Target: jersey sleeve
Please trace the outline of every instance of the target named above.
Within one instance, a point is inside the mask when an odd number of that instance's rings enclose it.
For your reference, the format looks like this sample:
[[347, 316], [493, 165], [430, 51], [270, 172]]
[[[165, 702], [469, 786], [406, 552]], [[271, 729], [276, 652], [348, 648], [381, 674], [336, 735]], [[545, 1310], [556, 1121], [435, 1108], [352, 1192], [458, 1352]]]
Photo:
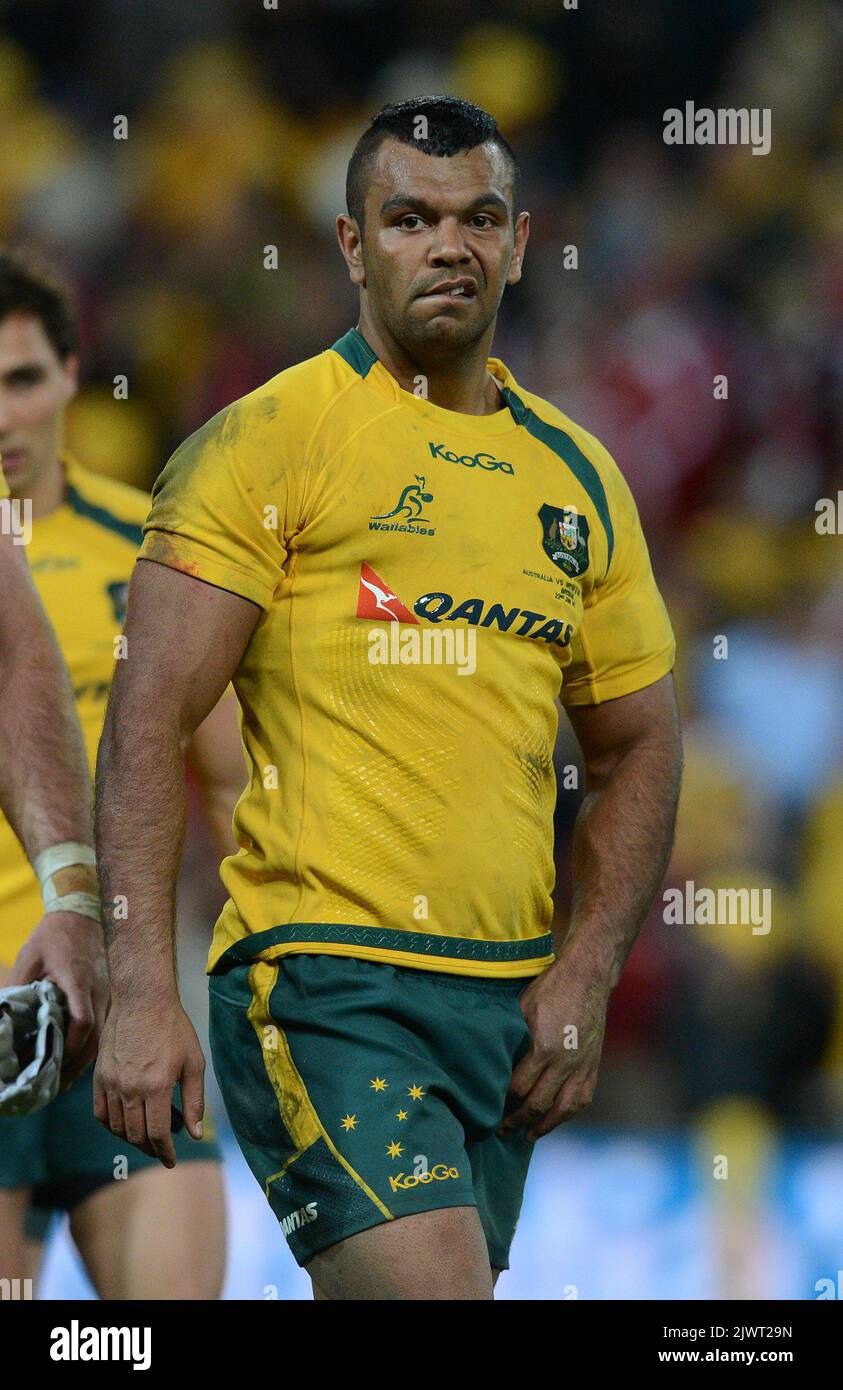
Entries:
[[675, 655], [675, 640], [665, 604], [657, 587], [637, 509], [628, 485], [613, 460], [601, 447], [600, 455], [606, 464], [606, 491], [616, 541], [608, 571], [585, 598], [582, 623], [571, 644], [571, 662], [565, 670], [560, 698], [564, 706], [599, 704], [645, 688], [673, 670]]
[[162, 563], [241, 596], [266, 609], [271, 603], [286, 559], [285, 536], [291, 528], [293, 482], [284, 464], [278, 432], [268, 428], [274, 412], [247, 397], [220, 412], [189, 438], [173, 453], [153, 488], [151, 509], [145, 523], [140, 558]]

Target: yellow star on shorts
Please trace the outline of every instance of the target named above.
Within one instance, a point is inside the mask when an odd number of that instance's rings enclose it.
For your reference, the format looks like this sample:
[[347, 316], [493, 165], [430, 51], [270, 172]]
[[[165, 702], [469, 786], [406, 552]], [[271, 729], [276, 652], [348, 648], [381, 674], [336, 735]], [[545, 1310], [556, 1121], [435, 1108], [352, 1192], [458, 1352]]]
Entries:
[[380, 1092], [386, 1089], [388, 1085], [388, 1082], [382, 1078], [376, 1077], [370, 1081], [370, 1085], [375, 1091]]
[[396, 1118], [400, 1121], [406, 1120], [409, 1113], [402, 1109], [396, 1112]]
[[356, 1129], [357, 1121], [356, 1115], [346, 1115], [341, 1122], [344, 1129], [346, 1132]]
[[387, 1145], [387, 1153], [390, 1158], [397, 1158], [403, 1153], [403, 1145], [394, 1141]]
[[415, 1084], [414, 1084], [408, 1088], [408, 1095], [414, 1100], [418, 1100], [424, 1097], [425, 1093], [421, 1087]]

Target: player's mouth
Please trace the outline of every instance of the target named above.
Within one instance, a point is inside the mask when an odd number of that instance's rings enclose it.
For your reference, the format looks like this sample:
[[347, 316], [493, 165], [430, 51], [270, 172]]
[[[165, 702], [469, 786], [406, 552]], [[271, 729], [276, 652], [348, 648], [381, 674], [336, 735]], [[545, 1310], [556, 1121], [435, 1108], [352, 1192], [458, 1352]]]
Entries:
[[25, 456], [25, 451], [18, 449], [12, 449], [0, 448], [0, 465], [4, 470], [9, 469], [14, 469], [24, 462]]
[[467, 277], [442, 282], [420, 296], [427, 299], [442, 302], [464, 301], [473, 300], [477, 295], [477, 285], [475, 280]]

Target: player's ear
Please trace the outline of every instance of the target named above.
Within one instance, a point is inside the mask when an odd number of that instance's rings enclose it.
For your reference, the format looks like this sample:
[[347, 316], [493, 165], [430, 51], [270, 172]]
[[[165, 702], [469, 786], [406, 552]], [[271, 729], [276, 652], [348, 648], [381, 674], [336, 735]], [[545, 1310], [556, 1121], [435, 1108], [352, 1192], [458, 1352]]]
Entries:
[[347, 265], [351, 282], [361, 287], [365, 287], [365, 273], [362, 254], [362, 237], [356, 220], [347, 214], [339, 214], [336, 221], [337, 232], [340, 248]]
[[514, 250], [507, 277], [506, 283], [512, 285], [519, 281], [522, 273], [524, 256], [529, 235], [529, 212], [522, 212], [517, 216], [515, 224]]

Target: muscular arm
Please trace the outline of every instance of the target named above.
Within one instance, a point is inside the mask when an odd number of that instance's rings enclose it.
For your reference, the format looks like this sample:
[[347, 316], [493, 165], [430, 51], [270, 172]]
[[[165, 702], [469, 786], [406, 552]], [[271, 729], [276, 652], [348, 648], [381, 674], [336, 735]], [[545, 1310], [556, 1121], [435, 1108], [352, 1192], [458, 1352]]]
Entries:
[[584, 754], [587, 782], [586, 793], [575, 824], [573, 847], [573, 905], [569, 929], [560, 948], [567, 962], [604, 980], [613, 989], [666, 871], [671, 852], [681, 776], [681, 738], [673, 675], [631, 695], [597, 706], [573, 707], [567, 712]]
[[0, 805], [31, 861], [53, 844], [69, 841], [92, 843], [90, 780], [82, 736], [76, 715], [70, 682], [53, 633], [33, 583], [22, 548], [14, 544], [11, 536], [0, 532]]
[[95, 1112], [111, 1129], [171, 1166], [175, 1159], [169, 1132], [169, 1109], [173, 1086], [181, 1078], [186, 1120], [193, 1134], [200, 1133], [203, 1059], [190, 1024], [180, 1007], [175, 968], [175, 887], [185, 828], [184, 754], [196, 729], [216, 705], [238, 665], [260, 613], [253, 603], [166, 566], [140, 559], [136, 566], [129, 591], [126, 659], [118, 663], [98, 755], [96, 828], [112, 998], [98, 1063], [95, 1090]]
[[[87, 846], [92, 844], [91, 794], [89, 770], [69, 677], [51, 628], [31, 578], [24, 553], [9, 534], [0, 532], [0, 806], [21, 842], [31, 863], [47, 849], [70, 842]], [[92, 1061], [108, 998], [99, 923], [78, 912], [52, 908], [32, 932], [4, 980], [17, 985], [49, 977], [62, 989], [68, 1004], [70, 1019], [65, 1048], [64, 1082], [69, 1083]], [[81, 893], [96, 899], [97, 881], [94, 865], [72, 863], [54, 872], [52, 885], [58, 896]]]
[[525, 1124], [529, 1139], [541, 1137], [590, 1102], [595, 1088], [602, 1047], [608, 1001], [664, 875], [671, 851], [681, 772], [681, 737], [673, 677], [667, 676], [646, 689], [600, 705], [573, 708], [568, 712], [585, 756], [588, 788], [575, 825], [573, 853], [573, 906], [569, 930], [557, 947], [557, 962], [525, 990], [520, 1000], [531, 1031], [532, 1047], [515, 1069], [511, 1085], [510, 1112], [501, 1129], [506, 1134]]

